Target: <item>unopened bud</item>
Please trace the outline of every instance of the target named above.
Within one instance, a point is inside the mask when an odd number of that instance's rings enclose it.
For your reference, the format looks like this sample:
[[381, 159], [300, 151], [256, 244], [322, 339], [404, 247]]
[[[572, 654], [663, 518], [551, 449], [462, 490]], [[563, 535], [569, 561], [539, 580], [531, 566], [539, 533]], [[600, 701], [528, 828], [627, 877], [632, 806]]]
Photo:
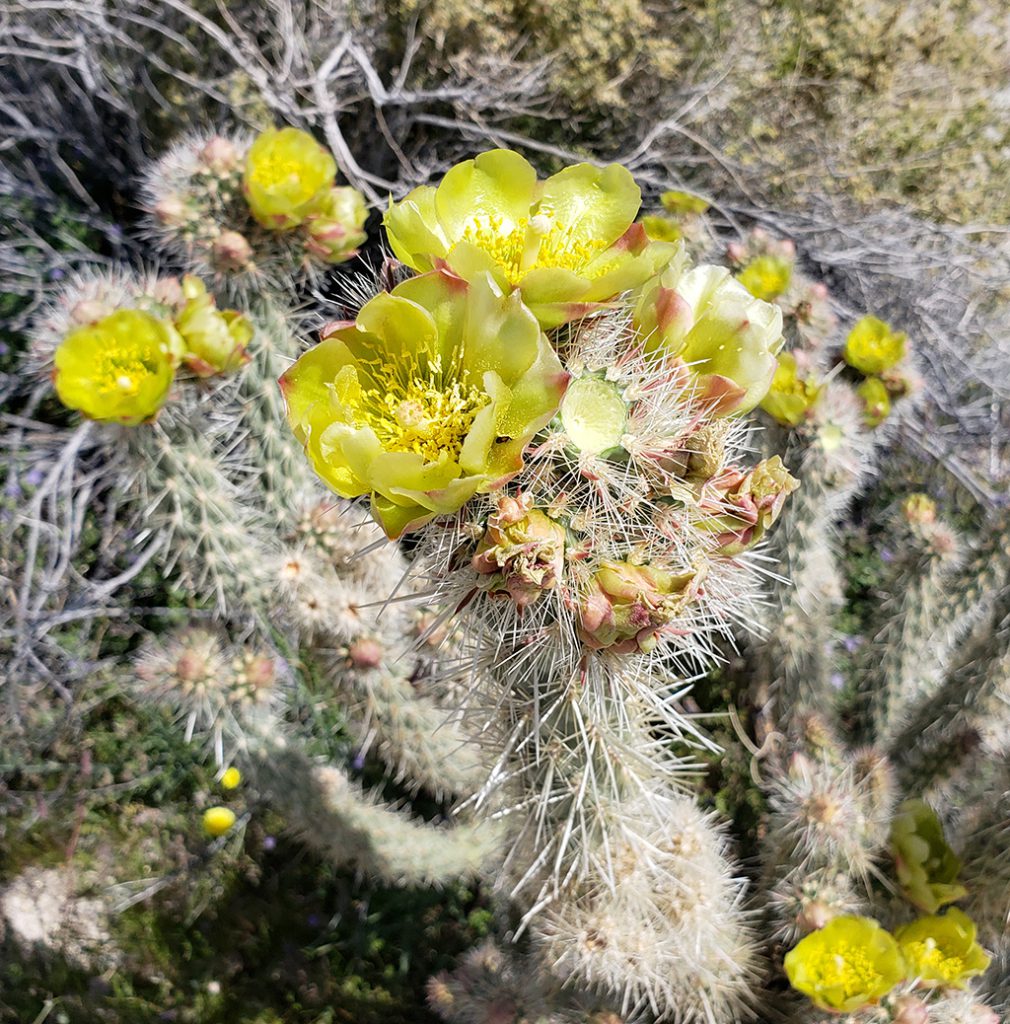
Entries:
[[181, 284], [178, 277], [158, 278], [151, 291], [152, 297], [161, 304], [168, 306], [177, 306], [182, 304], [184, 298]]
[[199, 155], [201, 162], [211, 171], [218, 174], [225, 173], [236, 168], [238, 164], [238, 154], [234, 145], [228, 140], [220, 136], [213, 136], [202, 148]]
[[[927, 1024], [929, 1017], [929, 1012], [927, 1004], [915, 996], [907, 995], [899, 998], [894, 1004], [892, 1020], [893, 1024]], [[994, 1024], [998, 1024], [998, 1019], [994, 1018]]]
[[252, 249], [246, 238], [237, 231], [225, 231], [213, 242], [212, 253], [214, 264], [221, 269], [226, 270], [236, 271], [245, 269], [251, 261], [252, 255]]
[[166, 226], [179, 226], [189, 221], [189, 212], [183, 201], [178, 196], [166, 196], [158, 201], [153, 208], [154, 215], [159, 222]]
[[112, 307], [99, 300], [82, 300], [75, 304], [70, 313], [71, 319], [77, 324], [93, 324], [114, 313]]
[[928, 495], [921, 493], [914, 493], [904, 500], [901, 507], [903, 515], [908, 523], [914, 525], [923, 525], [935, 523], [936, 518], [936, 504]]
[[836, 915], [828, 904], [820, 900], [814, 900], [804, 904], [796, 919], [797, 926], [806, 933], [822, 928]]
[[379, 643], [372, 639], [364, 638], [356, 641], [351, 645], [348, 651], [348, 657], [354, 666], [360, 668], [376, 668], [382, 663], [383, 649]]

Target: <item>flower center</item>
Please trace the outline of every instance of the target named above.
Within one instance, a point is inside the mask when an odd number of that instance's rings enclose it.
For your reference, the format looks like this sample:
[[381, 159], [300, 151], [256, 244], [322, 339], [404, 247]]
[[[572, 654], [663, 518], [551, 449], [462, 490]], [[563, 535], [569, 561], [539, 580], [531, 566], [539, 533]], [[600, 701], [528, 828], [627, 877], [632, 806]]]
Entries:
[[144, 379], [156, 375], [157, 369], [153, 362], [125, 352], [104, 350], [97, 354], [94, 378], [96, 389], [105, 395], [128, 396], [132, 397], [137, 394]]
[[427, 462], [435, 462], [443, 458], [456, 461], [477, 414], [490, 400], [484, 392], [469, 383], [466, 374], [454, 380], [446, 380], [440, 355], [429, 361], [423, 357], [406, 366], [378, 366], [370, 371], [376, 386], [365, 389], [355, 388], [353, 393], [345, 388], [341, 397], [356, 410], [361, 425], [367, 425], [374, 431], [384, 450], [417, 453]]
[[913, 942], [907, 944], [910, 951], [910, 958], [922, 973], [928, 972], [930, 976], [954, 983], [962, 974], [965, 967], [963, 959], [955, 955], [946, 955], [933, 938], [927, 938], [926, 940]]
[[811, 970], [818, 982], [818, 987], [827, 989], [841, 988], [846, 999], [872, 992], [880, 977], [871, 960], [863, 950], [845, 943], [838, 943], [831, 951], [824, 951], [815, 957], [810, 965]]
[[531, 270], [545, 268], [561, 268], [578, 271], [606, 247], [603, 243], [580, 240], [573, 237], [573, 228], [560, 222], [549, 212], [541, 212], [530, 218], [521, 218], [514, 226], [498, 215], [481, 214], [470, 219], [464, 229], [463, 238], [491, 256], [503, 269], [510, 283], [516, 285]]
[[304, 169], [303, 164], [289, 155], [273, 152], [261, 154], [254, 162], [250, 174], [251, 180], [258, 186], [265, 189], [270, 189], [287, 182], [292, 178], [299, 178]]

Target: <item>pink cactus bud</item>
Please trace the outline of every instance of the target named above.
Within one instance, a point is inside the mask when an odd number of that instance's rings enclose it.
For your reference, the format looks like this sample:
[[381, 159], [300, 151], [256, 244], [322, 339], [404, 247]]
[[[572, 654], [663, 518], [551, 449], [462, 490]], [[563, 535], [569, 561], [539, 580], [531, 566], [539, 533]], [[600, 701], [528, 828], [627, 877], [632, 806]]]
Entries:
[[797, 926], [806, 933], [822, 928], [836, 915], [828, 904], [819, 900], [814, 900], [804, 904], [796, 919]]
[[186, 223], [190, 218], [189, 211], [183, 200], [176, 196], [166, 196], [158, 201], [153, 208], [153, 212], [156, 219], [165, 226], [176, 227]]
[[158, 302], [167, 306], [179, 306], [183, 304], [184, 298], [181, 283], [178, 277], [158, 278], [151, 291], [152, 297]]
[[[929, 1010], [927, 1004], [915, 996], [907, 995], [899, 998], [895, 1003], [893, 1009], [892, 1024], [927, 1024], [929, 1017]], [[998, 1024], [998, 1018], [994, 1016], [994, 1024]]]
[[381, 664], [383, 656], [383, 649], [377, 641], [367, 638], [363, 638], [353, 642], [348, 651], [348, 656], [353, 665], [358, 668], [376, 668]]
[[272, 686], [276, 678], [277, 666], [274, 658], [264, 654], [254, 654], [246, 657], [244, 667], [244, 675], [249, 685], [258, 690], [266, 689]]
[[215, 135], [208, 140], [201, 150], [199, 156], [200, 160], [208, 169], [217, 174], [222, 174], [234, 170], [239, 162], [238, 153], [233, 143], [223, 137]]
[[238, 232], [229, 230], [222, 233], [213, 243], [212, 252], [215, 265], [224, 270], [231, 270], [236, 271], [245, 269], [250, 264], [252, 257], [252, 249], [246, 238]]
[[113, 313], [112, 307], [99, 300], [82, 300], [75, 304], [70, 313], [71, 319], [78, 324], [93, 324]]
[[740, 243], [732, 242], [727, 247], [727, 258], [734, 263], [743, 263], [746, 258], [746, 253], [744, 248]]

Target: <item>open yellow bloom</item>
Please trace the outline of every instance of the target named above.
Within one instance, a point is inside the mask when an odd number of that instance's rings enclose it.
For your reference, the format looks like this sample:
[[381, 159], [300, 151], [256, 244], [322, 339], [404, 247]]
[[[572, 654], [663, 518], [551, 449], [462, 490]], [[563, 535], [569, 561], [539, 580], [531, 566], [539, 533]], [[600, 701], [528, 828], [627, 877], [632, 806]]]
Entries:
[[929, 987], [945, 986], [963, 988], [968, 979], [982, 974], [987, 968], [991, 959], [975, 940], [977, 926], [958, 908], [951, 908], [944, 914], [921, 918], [896, 930], [896, 938], [909, 967], [909, 973], [919, 979], [920, 984]]
[[791, 261], [774, 255], [767, 254], [758, 257], [748, 263], [737, 276], [737, 280], [756, 298], [766, 301], [771, 301], [783, 294], [789, 286], [793, 269]]
[[704, 399], [711, 401], [720, 415], [741, 414], [753, 409], [766, 394], [776, 369], [776, 356], [783, 344], [781, 309], [754, 297], [722, 267], [702, 265], [683, 273], [680, 256], [641, 289], [633, 311], [633, 325], [647, 352], [659, 352], [685, 362], [698, 377]]
[[62, 403], [92, 419], [135, 425], [151, 418], [157, 413], [167, 398], [182, 349], [182, 340], [171, 325], [140, 310], [124, 309], [69, 332], [54, 353], [54, 386]]
[[857, 370], [866, 375], [878, 375], [898, 364], [905, 357], [907, 334], [893, 332], [890, 325], [874, 316], [865, 316], [856, 323], [848, 335], [843, 355], [846, 362]]
[[760, 404], [761, 408], [781, 424], [788, 426], [796, 426], [804, 420], [808, 411], [812, 408], [820, 394], [821, 388], [813, 375], [802, 375], [800, 369], [794, 356], [789, 352], [780, 354], [770, 388]]
[[906, 977], [906, 967], [896, 940], [874, 920], [858, 916], [840, 916], [832, 919], [821, 929], [806, 936], [785, 956], [784, 965], [790, 984], [823, 1010], [851, 1012], [874, 1004]]
[[308, 133], [291, 127], [264, 131], [257, 136], [247, 154], [243, 182], [245, 196], [254, 218], [265, 227], [275, 230], [284, 230], [302, 223], [333, 185], [337, 166], [331, 154]]
[[545, 329], [576, 318], [622, 292], [641, 284], [670, 260], [675, 248], [668, 243], [650, 241], [642, 225], [633, 223], [641, 202], [641, 192], [628, 171], [616, 164], [601, 168], [586, 164], [570, 166], [541, 182], [525, 158], [510, 150], [493, 150], [452, 167], [437, 187], [421, 186], [388, 208], [384, 220], [391, 248], [402, 262], [420, 272], [445, 264], [468, 281], [489, 273], [502, 289], [517, 289]]
[[182, 292], [186, 302], [175, 321], [175, 325], [185, 344], [184, 360], [193, 372], [202, 377], [234, 371], [250, 360], [246, 350], [253, 334], [252, 325], [246, 317], [234, 310], [219, 311], [202, 281], [194, 276], [186, 275], [182, 283]]
[[305, 353], [281, 379], [291, 425], [317, 473], [336, 492], [347, 499], [369, 493], [374, 515], [391, 538], [418, 527], [440, 514], [455, 512], [477, 492], [498, 488], [521, 468], [524, 446], [555, 413], [569, 379], [532, 313], [521, 302], [518, 294], [504, 295], [487, 275], [469, 283], [445, 270], [414, 277], [367, 302], [354, 322], [332, 326], [319, 345]]

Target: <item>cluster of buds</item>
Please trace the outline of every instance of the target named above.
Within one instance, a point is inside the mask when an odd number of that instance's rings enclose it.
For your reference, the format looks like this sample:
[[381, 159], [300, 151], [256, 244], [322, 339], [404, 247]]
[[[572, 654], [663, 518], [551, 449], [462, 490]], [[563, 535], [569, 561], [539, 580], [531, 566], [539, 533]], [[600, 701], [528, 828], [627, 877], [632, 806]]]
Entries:
[[241, 135], [184, 140], [150, 168], [145, 178], [149, 209], [163, 243], [221, 275], [267, 274], [298, 263], [304, 267], [338, 264], [353, 257], [366, 237], [363, 226], [368, 214], [363, 196], [352, 187], [335, 185], [336, 164], [331, 154], [305, 131], [289, 128], [266, 130], [252, 139]]
[[712, 519], [702, 520], [700, 525], [716, 534], [719, 553], [728, 556], [738, 555], [756, 545], [777, 520], [789, 495], [799, 487], [799, 482], [789, 474], [778, 455], [761, 462], [748, 472], [733, 466], [701, 485], [700, 507], [713, 509]]
[[694, 598], [704, 579], [703, 570], [693, 571], [677, 575], [651, 565], [637, 565], [629, 561], [611, 561], [607, 560], [594, 572], [579, 602], [579, 634], [584, 644], [592, 650], [605, 650], [617, 654], [637, 652], [648, 653], [656, 648], [663, 630], [668, 629]]
[[563, 574], [565, 550], [565, 530], [542, 511], [532, 507], [528, 500], [503, 496], [498, 500], [497, 507], [488, 520], [486, 529], [471, 560], [471, 564], [478, 574], [478, 587], [491, 594], [506, 594], [520, 609], [533, 604], [544, 592], [554, 588]]
[[51, 352], [53, 386], [62, 403], [91, 419], [133, 426], [154, 418], [167, 400], [180, 366], [199, 378], [230, 373], [248, 361], [247, 349], [254, 332], [249, 319], [235, 310], [219, 310], [201, 280], [188, 274], [182, 281], [172, 277], [139, 282], [116, 289], [114, 297], [99, 278], [77, 284], [61, 323], [51, 320], [53, 336], [42, 338], [45, 325], [37, 331], [36, 350]]
[[224, 761], [224, 736], [239, 736], [259, 711], [274, 705], [279, 698], [280, 662], [275, 656], [253, 647], [232, 648], [217, 634], [201, 629], [186, 629], [151, 643], [136, 659], [135, 670], [142, 698], [166, 708], [184, 722], [187, 742], [197, 733], [210, 737], [218, 764]]

